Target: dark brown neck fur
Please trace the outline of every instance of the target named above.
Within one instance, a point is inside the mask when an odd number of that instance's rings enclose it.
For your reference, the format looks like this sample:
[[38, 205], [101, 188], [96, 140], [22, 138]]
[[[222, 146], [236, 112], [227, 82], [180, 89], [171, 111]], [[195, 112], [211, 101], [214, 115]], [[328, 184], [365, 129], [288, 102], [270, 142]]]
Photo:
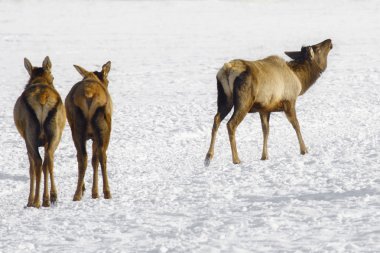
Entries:
[[294, 60], [294, 61], [287, 62], [287, 64], [293, 71], [299, 79], [301, 83], [302, 87], [302, 89], [299, 95], [303, 95], [315, 82], [320, 76], [323, 71], [317, 64], [309, 62], [310, 61], [302, 61], [304, 62]]
[[30, 79], [25, 87], [26, 88], [30, 86], [30, 85], [37, 84], [44, 84], [49, 86], [53, 86], [53, 84], [51, 83], [43, 77], [34, 77], [36, 78], [31, 79], [33, 78]]

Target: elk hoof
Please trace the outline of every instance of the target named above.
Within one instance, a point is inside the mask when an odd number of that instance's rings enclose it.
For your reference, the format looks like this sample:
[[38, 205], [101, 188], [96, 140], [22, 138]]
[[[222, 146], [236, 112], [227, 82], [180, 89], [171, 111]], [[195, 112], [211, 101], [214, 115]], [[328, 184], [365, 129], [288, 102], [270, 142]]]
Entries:
[[241, 162], [239, 158], [235, 159], [233, 161], [234, 164], [240, 164]]
[[41, 208], [39, 207], [41, 206], [39, 201], [33, 203], [33, 207], [37, 208]]
[[204, 166], [207, 167], [210, 165], [211, 160], [213, 157], [213, 155], [209, 153], [208, 152], [204, 161]]
[[308, 150], [306, 148], [303, 150], [301, 150], [301, 155], [304, 155], [308, 153]]
[[54, 204], [57, 200], [57, 194], [55, 193], [51, 193], [50, 200], [50, 202]]
[[207, 157], [204, 161], [204, 166], [207, 167], [210, 165], [211, 160], [208, 158]]
[[268, 156], [266, 155], [262, 155], [261, 160], [268, 160]]
[[99, 198], [99, 194], [97, 193], [92, 193], [92, 198], [95, 199]]
[[42, 206], [45, 207], [50, 207], [50, 203], [49, 199], [44, 199], [43, 202]]
[[52, 197], [50, 201], [51, 205], [56, 206], [57, 204], [57, 199], [56, 197], [53, 201]]
[[105, 191], [107, 192], [104, 192], [104, 198], [107, 199], [111, 199], [112, 197], [111, 198], [111, 193], [109, 191]]
[[75, 194], [73, 198], [73, 201], [80, 201], [82, 197], [82, 193], [78, 194]]

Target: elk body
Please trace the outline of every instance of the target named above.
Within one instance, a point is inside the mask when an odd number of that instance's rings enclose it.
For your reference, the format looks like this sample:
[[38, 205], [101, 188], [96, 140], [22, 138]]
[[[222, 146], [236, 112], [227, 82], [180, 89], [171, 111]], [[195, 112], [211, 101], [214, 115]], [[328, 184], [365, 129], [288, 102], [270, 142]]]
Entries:
[[84, 189], [84, 178], [87, 165], [87, 160], [86, 141], [90, 139], [93, 141], [92, 148], [92, 164], [94, 173], [93, 177], [92, 198], [98, 198], [98, 167], [100, 162], [103, 179], [103, 188], [104, 198], [109, 199], [111, 195], [108, 182], [107, 169], [107, 157], [106, 153], [109, 143], [111, 130], [112, 102], [108, 90], [108, 81], [107, 77], [111, 66], [111, 62], [107, 62], [102, 68], [101, 72], [90, 72], [79, 66], [73, 65], [81, 75], [83, 80], [75, 84], [67, 96], [65, 101], [65, 105], [67, 113], [67, 117], [71, 130], [74, 143], [77, 151], [78, 171], [78, 179], [77, 188], [73, 200], [77, 201], [81, 200]]
[[[49, 57], [46, 57], [43, 62], [42, 67], [33, 67], [28, 59], [24, 58], [24, 64], [30, 76], [30, 78], [21, 96], [18, 98], [14, 108], [14, 118], [15, 124], [19, 132], [25, 141], [30, 165], [29, 174], [30, 172], [30, 190], [27, 207], [40, 207], [40, 184], [42, 170], [44, 175], [43, 206], [48, 207], [57, 200], [57, 192], [54, 179], [54, 171], [53, 167], [54, 161], [54, 153], [60, 141], [66, 120], [65, 111], [62, 101], [59, 94], [53, 86], [53, 77], [51, 73], [51, 63]], [[44, 160], [42, 161], [38, 148], [43, 146], [45, 150]], [[50, 197], [48, 189], [49, 173], [51, 184]]]
[[327, 57], [329, 52], [332, 48], [332, 43], [330, 38], [320, 43], [312, 46], [302, 47], [300, 51], [284, 53], [294, 60], [287, 62], [278, 56], [273, 56], [260, 60], [254, 61], [234, 60], [225, 64], [219, 71], [217, 75], [217, 79], [218, 99], [217, 100], [218, 110], [214, 118], [211, 141], [210, 147], [205, 159], [205, 165], [208, 166], [214, 154], [214, 147], [217, 131], [221, 122], [234, 107], [234, 111], [232, 116], [227, 125], [232, 154], [233, 163], [238, 164], [240, 161], [237, 151], [235, 137], [235, 132], [237, 127], [248, 113], [259, 112], [262, 126], [263, 136], [263, 143], [262, 160], [268, 159], [267, 145], [269, 132], [269, 121], [271, 112], [284, 111], [289, 121], [292, 125], [296, 132], [300, 147], [301, 154], [306, 154], [307, 150], [302, 137], [295, 109], [297, 97], [305, 93], [318, 78], [327, 66]]

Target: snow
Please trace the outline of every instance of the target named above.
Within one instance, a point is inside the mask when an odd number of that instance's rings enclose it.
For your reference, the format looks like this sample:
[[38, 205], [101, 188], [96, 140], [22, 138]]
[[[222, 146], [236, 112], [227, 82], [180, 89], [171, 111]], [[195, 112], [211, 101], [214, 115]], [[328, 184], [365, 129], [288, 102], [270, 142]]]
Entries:
[[[380, 134], [380, 2], [374, 0], [362, 1], [289, 1], [100, 1], [4, 1], [0, 2], [0, 86], [0, 139], [3, 147], [0, 163], [0, 252], [256, 252], [380, 252], [380, 172], [379, 168]], [[13, 123], [13, 105], [22, 91], [28, 76], [23, 64], [23, 58], [28, 57], [34, 65], [40, 65], [47, 54], [52, 60], [55, 85], [63, 98], [80, 77], [72, 65], [77, 64], [89, 70], [100, 69], [101, 65], [111, 59], [110, 92], [114, 102], [113, 129], [108, 155], [108, 172], [113, 200], [91, 199], [92, 169], [89, 165], [86, 175], [87, 192], [81, 202], [72, 202], [77, 180], [76, 153], [67, 124], [55, 158], [55, 172], [59, 203], [53, 208], [24, 209], [29, 191], [28, 161], [24, 144]], [[216, 86], [215, 75], [224, 62], [236, 58], [257, 59], [273, 54], [284, 56], [283, 51], [299, 49], [303, 45], [317, 43], [330, 37], [334, 43], [327, 70], [312, 88], [298, 100], [297, 110], [302, 132], [310, 153], [301, 157], [295, 132], [282, 113], [272, 113], [269, 141], [269, 161], [261, 161], [262, 137], [259, 115], [248, 115], [237, 130], [237, 145], [242, 164], [233, 166], [226, 127], [223, 121], [217, 139], [214, 159], [208, 169], [202, 165], [210, 140], [212, 123], [216, 110]]]

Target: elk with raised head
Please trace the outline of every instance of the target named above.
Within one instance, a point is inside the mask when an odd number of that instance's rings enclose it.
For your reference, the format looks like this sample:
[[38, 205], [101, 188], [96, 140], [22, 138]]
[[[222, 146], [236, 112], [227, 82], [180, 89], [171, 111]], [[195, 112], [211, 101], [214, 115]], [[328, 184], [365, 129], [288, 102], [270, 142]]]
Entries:
[[108, 91], [108, 75], [112, 63], [108, 61], [102, 68], [100, 72], [96, 71], [90, 72], [79, 66], [73, 65], [82, 76], [83, 80], [75, 84], [67, 96], [65, 101], [65, 105], [67, 113], [67, 118], [71, 128], [72, 136], [77, 151], [78, 171], [78, 179], [77, 188], [73, 200], [77, 201], [81, 200], [84, 190], [84, 178], [87, 165], [87, 160], [86, 141], [90, 139], [93, 141], [92, 146], [93, 184], [92, 191], [92, 198], [98, 198], [98, 167], [100, 162], [103, 179], [103, 191], [105, 199], [110, 199], [111, 195], [108, 182], [107, 169], [107, 157], [106, 152], [109, 144], [111, 129], [112, 105], [112, 101]]
[[[54, 153], [60, 141], [66, 120], [65, 111], [61, 98], [59, 94], [53, 85], [53, 76], [51, 72], [52, 65], [48, 56], [43, 61], [42, 67], [34, 67], [26, 57], [24, 60], [24, 65], [30, 76], [30, 78], [23, 92], [16, 102], [14, 109], [14, 118], [15, 124], [19, 132], [25, 141], [30, 165], [29, 174], [30, 172], [30, 191], [27, 206], [40, 208], [40, 184], [42, 170], [44, 175], [43, 206], [48, 207], [52, 203], [57, 202], [57, 192], [54, 177], [54, 172], [53, 168], [54, 162]], [[39, 147], [44, 147], [45, 153], [43, 162], [39, 153]], [[48, 185], [49, 175], [50, 173], [51, 188], [49, 197]]]
[[300, 51], [290, 52], [284, 52], [293, 60], [288, 62], [277, 56], [271, 56], [261, 60], [254, 61], [234, 60], [224, 64], [217, 74], [217, 80], [218, 98], [217, 100], [218, 110], [214, 118], [211, 141], [210, 147], [205, 159], [205, 165], [208, 166], [214, 154], [214, 147], [217, 131], [221, 122], [234, 107], [233, 115], [227, 124], [232, 154], [233, 164], [239, 164], [240, 162], [237, 151], [235, 137], [235, 132], [237, 127], [248, 113], [259, 112], [262, 126], [263, 136], [263, 143], [262, 160], [268, 159], [267, 144], [269, 132], [269, 120], [271, 112], [284, 111], [289, 121], [292, 125], [296, 132], [300, 147], [301, 154], [306, 154], [307, 150], [302, 137], [299, 124], [296, 116], [296, 112], [295, 108], [297, 97], [305, 93], [316, 81], [327, 66], [327, 57], [329, 52], [332, 48], [332, 41], [328, 39], [316, 45], [302, 47]]

